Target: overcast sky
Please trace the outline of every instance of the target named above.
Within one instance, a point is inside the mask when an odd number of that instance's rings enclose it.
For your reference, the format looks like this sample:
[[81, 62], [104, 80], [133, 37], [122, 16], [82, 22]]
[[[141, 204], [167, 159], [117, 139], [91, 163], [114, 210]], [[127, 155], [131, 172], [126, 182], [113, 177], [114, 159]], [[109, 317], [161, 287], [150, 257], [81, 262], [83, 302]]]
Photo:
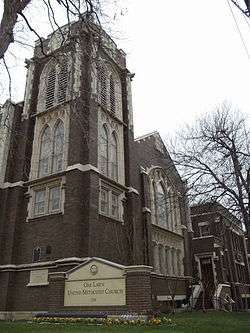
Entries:
[[[127, 62], [129, 70], [135, 73], [133, 84], [133, 95], [135, 134], [140, 135], [156, 130], [164, 137], [181, 127], [184, 123], [193, 121], [196, 116], [210, 110], [226, 99], [246, 113], [250, 113], [250, 61], [244, 49], [229, 8], [227, 0], [181, 0], [177, 1], [163, 0], [120, 0], [121, 9], [124, 15], [118, 15], [113, 26], [119, 32], [113, 34], [120, 37], [116, 42], [127, 54]], [[13, 96], [15, 100], [22, 100], [25, 72], [19, 70], [23, 63], [13, 66], [15, 85]], [[250, 53], [250, 19], [246, 19], [236, 8], [232, 8], [247, 46]], [[21, 50], [23, 56], [29, 56], [30, 52]], [[38, 21], [41, 15], [34, 19]]]

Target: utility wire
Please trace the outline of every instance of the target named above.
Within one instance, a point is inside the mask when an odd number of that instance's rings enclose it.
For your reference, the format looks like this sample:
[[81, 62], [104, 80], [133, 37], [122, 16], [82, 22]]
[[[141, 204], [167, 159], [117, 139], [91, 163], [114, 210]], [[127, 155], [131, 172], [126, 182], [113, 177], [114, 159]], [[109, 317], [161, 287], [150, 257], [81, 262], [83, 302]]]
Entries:
[[230, 9], [230, 11], [234, 20], [237, 30], [239, 34], [244, 48], [247, 56], [250, 61], [250, 55], [247, 47], [244, 40], [243, 36], [241, 32], [237, 21], [231, 6], [229, 0], [227, 0], [228, 5]]

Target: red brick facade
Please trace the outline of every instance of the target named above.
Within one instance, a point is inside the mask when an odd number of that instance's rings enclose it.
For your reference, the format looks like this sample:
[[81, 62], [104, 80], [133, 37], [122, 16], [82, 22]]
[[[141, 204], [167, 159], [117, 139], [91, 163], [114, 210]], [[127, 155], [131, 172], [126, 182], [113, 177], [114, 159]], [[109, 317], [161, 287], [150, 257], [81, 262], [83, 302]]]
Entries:
[[[177, 294], [184, 295], [188, 280], [186, 276], [191, 274], [187, 224], [187, 209], [183, 184], [165, 148], [160, 151], [157, 147], [158, 134], [152, 134], [141, 140], [134, 142], [131, 105], [127, 83], [132, 78], [126, 67], [126, 61], [124, 53], [115, 47], [115, 55], [101, 49], [102, 57], [109, 61], [119, 75], [121, 86], [122, 120], [101, 106], [92, 90], [95, 80], [91, 72], [92, 64], [92, 35], [77, 24], [73, 24], [71, 30], [78, 42], [73, 39], [58, 50], [50, 51], [50, 38], [44, 41], [44, 50], [50, 55], [44, 58], [39, 47], [35, 48], [34, 57], [28, 62], [30, 80], [28, 79], [24, 104], [14, 105], [15, 114], [12, 126], [5, 176], [0, 188], [0, 311], [42, 311], [63, 310], [64, 280], [60, 275], [79, 264], [87, 257], [100, 257], [126, 266], [133, 265], [142, 265], [153, 266], [152, 233], [152, 217], [149, 187], [149, 175], [146, 170], [155, 167], [164, 171], [182, 194], [178, 199], [181, 213], [179, 224], [187, 228], [177, 234], [172, 231], [172, 237], [176, 237], [177, 241], [184, 246], [184, 271], [181, 278], [175, 277], [178, 281]], [[59, 172], [42, 177], [32, 176], [33, 172], [35, 156], [39, 151], [36, 141], [39, 124], [49, 122], [58, 116], [68, 122], [66, 152], [67, 159], [65, 167]], [[64, 102], [38, 114], [39, 105], [42, 94], [39, 90], [39, 80], [47, 63], [61, 52], [71, 52], [72, 62], [72, 79], [70, 87], [72, 95], [79, 90], [74, 96]], [[173, 278], [146, 272], [135, 272], [127, 274], [127, 306], [122, 311], [150, 313], [165, 302], [157, 300], [157, 295], [169, 295], [168, 281]], [[106, 114], [112, 126], [117, 126], [123, 134], [124, 164], [119, 171], [124, 169], [124, 182], [117, 182], [100, 173], [98, 163], [99, 115]], [[64, 195], [61, 212], [36, 217], [29, 215], [33, 208], [32, 190], [52, 184], [58, 182]], [[120, 193], [124, 193], [122, 222], [100, 214], [100, 182], [108, 183]], [[49, 270], [49, 283], [45, 286], [28, 287], [30, 272], [36, 268], [45, 268]], [[38, 262], [34, 262], [34, 250], [38, 246], [42, 251]], [[106, 309], [111, 312], [119, 312], [118, 308]], [[167, 234], [164, 229], [159, 228], [158, 233]], [[60, 272], [59, 276], [53, 277], [55, 271]], [[152, 290], [155, 298], [152, 302]]]

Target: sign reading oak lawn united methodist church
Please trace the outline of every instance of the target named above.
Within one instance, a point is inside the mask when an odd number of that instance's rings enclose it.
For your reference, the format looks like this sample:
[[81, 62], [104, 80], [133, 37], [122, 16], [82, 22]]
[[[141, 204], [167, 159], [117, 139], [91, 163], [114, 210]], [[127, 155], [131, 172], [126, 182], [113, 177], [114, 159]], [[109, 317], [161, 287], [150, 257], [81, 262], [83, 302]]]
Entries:
[[113, 306], [117, 305], [121, 306], [126, 304], [126, 294], [124, 270], [123, 266], [106, 261], [104, 260], [92, 259], [68, 272], [65, 283], [64, 306]]

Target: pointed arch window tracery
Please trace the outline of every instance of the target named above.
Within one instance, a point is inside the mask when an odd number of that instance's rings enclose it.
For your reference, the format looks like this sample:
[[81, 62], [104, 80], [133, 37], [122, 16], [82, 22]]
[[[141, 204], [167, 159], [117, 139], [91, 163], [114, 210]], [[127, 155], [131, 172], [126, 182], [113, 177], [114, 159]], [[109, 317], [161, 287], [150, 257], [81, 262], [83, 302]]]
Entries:
[[43, 129], [42, 134], [40, 138], [40, 149], [38, 167], [38, 177], [43, 177], [53, 173], [58, 172], [63, 170], [64, 143], [64, 124], [60, 119], [56, 124], [56, 125], [52, 131], [48, 125]]
[[155, 194], [154, 192], [155, 198], [155, 211], [156, 223], [161, 226], [166, 227], [168, 226], [168, 214], [167, 201], [167, 197], [166, 192], [161, 182], [157, 182], [155, 186]]
[[41, 177], [45, 176], [49, 174], [50, 166], [52, 151], [51, 146], [52, 140], [51, 135], [51, 131], [49, 126], [46, 126], [42, 132], [42, 134], [40, 140], [40, 152], [39, 161], [38, 176]]
[[53, 172], [57, 172], [62, 171], [63, 167], [63, 160], [64, 140], [64, 126], [62, 121], [60, 120], [59, 120], [56, 125], [54, 131], [54, 136], [53, 145], [54, 143], [53, 150], [53, 157], [52, 166]]
[[108, 132], [106, 126], [102, 126], [101, 130], [100, 143], [100, 165], [101, 173], [102, 173], [107, 176], [108, 176], [108, 157], [109, 153], [108, 148]]
[[110, 161], [111, 173], [110, 175], [112, 179], [117, 181], [118, 179], [118, 146], [116, 136], [113, 132], [112, 134], [110, 144]]
[[119, 106], [121, 103], [121, 84], [119, 76], [112, 66], [107, 64], [103, 64], [99, 66], [98, 71], [98, 79], [99, 101], [103, 108], [107, 109], [114, 114], [115, 114], [119, 113]]
[[57, 60], [53, 59], [47, 63], [42, 72], [40, 80], [39, 96], [38, 101], [38, 112], [42, 112], [51, 108], [57, 105], [66, 101], [68, 96], [70, 79], [70, 58], [68, 54], [66, 55], [57, 56]]

